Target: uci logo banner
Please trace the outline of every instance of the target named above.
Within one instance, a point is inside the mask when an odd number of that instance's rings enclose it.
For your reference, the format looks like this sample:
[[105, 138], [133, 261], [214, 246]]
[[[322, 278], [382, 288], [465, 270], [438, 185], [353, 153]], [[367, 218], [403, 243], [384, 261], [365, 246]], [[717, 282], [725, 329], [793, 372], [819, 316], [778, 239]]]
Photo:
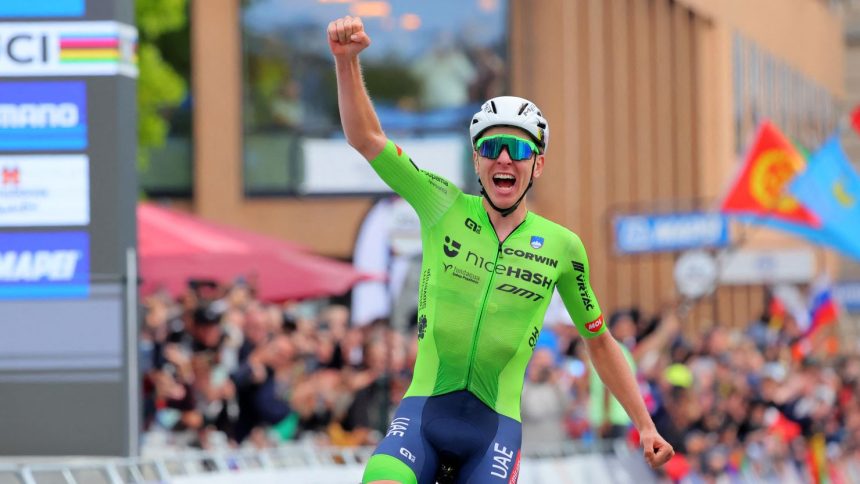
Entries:
[[87, 146], [87, 121], [86, 86], [84, 81], [70, 81], [68, 82], [0, 82], [0, 151], [32, 151], [85, 150]]
[[137, 76], [137, 28], [112, 21], [89, 21], [85, 22], [48, 22], [0, 23], [0, 75], [5, 77], [20, 76], [90, 75], [94, 76], [111, 75]]
[[73, 232], [7, 233], [0, 240], [0, 299], [83, 298], [89, 295], [89, 269], [90, 265], [89, 236], [86, 232], [77, 231]]

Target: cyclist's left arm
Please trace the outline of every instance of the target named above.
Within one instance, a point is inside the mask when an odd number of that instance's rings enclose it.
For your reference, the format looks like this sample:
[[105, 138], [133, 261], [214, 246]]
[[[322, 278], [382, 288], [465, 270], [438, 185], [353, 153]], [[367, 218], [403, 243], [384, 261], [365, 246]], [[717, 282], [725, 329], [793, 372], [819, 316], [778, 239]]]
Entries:
[[651, 467], [659, 467], [667, 461], [673, 453], [672, 447], [659, 435], [640, 394], [637, 382], [618, 344], [606, 328], [600, 309], [590, 283], [590, 269], [585, 248], [578, 236], [571, 233], [570, 248], [570, 265], [566, 267], [567, 271], [559, 277], [558, 290], [573, 320], [584, 339], [591, 362], [603, 382], [621, 404], [633, 422], [640, 434], [640, 441], [644, 448], [645, 457]]
[[586, 349], [594, 367], [602, 381], [624, 408], [640, 435], [640, 441], [645, 459], [652, 468], [660, 467], [668, 461], [674, 454], [672, 446], [660, 436], [639, 392], [638, 384], [618, 344], [608, 331], [596, 337], [586, 340]]

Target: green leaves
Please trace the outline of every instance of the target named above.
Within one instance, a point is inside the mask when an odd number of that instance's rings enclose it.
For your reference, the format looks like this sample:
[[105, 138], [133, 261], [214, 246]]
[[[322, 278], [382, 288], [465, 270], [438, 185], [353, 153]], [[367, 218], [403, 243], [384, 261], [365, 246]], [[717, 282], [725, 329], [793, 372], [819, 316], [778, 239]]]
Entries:
[[162, 35], [185, 28], [187, 24], [187, 0], [135, 0], [137, 26], [140, 32], [140, 40], [138, 49], [139, 73], [137, 88], [138, 96], [138, 169], [145, 169], [148, 165], [150, 150], [164, 145], [170, 128], [167, 116], [169, 112], [180, 104], [185, 96], [187, 87], [186, 81], [170, 63], [166, 62], [159, 47], [156, 42]]

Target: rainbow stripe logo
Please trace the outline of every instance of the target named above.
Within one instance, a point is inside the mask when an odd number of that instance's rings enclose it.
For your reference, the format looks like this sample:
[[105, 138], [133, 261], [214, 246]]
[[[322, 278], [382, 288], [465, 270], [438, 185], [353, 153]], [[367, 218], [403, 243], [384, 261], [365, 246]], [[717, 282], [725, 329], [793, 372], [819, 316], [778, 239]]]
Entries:
[[[128, 45], [123, 45], [122, 40], [118, 32], [93, 33], [84, 33], [71, 32], [60, 34], [60, 62], [64, 64], [71, 63], [117, 63], [125, 58], [135, 64], [137, 63], [137, 42], [132, 42]], [[124, 49], [128, 49], [130, 53], [125, 55]]]

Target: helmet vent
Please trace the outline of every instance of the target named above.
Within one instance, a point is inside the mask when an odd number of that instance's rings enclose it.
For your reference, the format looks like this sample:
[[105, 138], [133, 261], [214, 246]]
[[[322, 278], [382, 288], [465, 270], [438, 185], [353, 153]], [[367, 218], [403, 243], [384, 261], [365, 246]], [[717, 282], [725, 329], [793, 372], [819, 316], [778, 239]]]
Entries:
[[493, 113], [496, 113], [497, 115], [497, 109], [494, 101], [490, 101], [491, 106]]
[[543, 129], [547, 128], [545, 123], [539, 123], [541, 122], [537, 123], [537, 126]]
[[517, 115], [522, 115], [524, 111], [527, 107], [529, 103], [523, 103], [520, 107], [519, 111], [518, 111]]

